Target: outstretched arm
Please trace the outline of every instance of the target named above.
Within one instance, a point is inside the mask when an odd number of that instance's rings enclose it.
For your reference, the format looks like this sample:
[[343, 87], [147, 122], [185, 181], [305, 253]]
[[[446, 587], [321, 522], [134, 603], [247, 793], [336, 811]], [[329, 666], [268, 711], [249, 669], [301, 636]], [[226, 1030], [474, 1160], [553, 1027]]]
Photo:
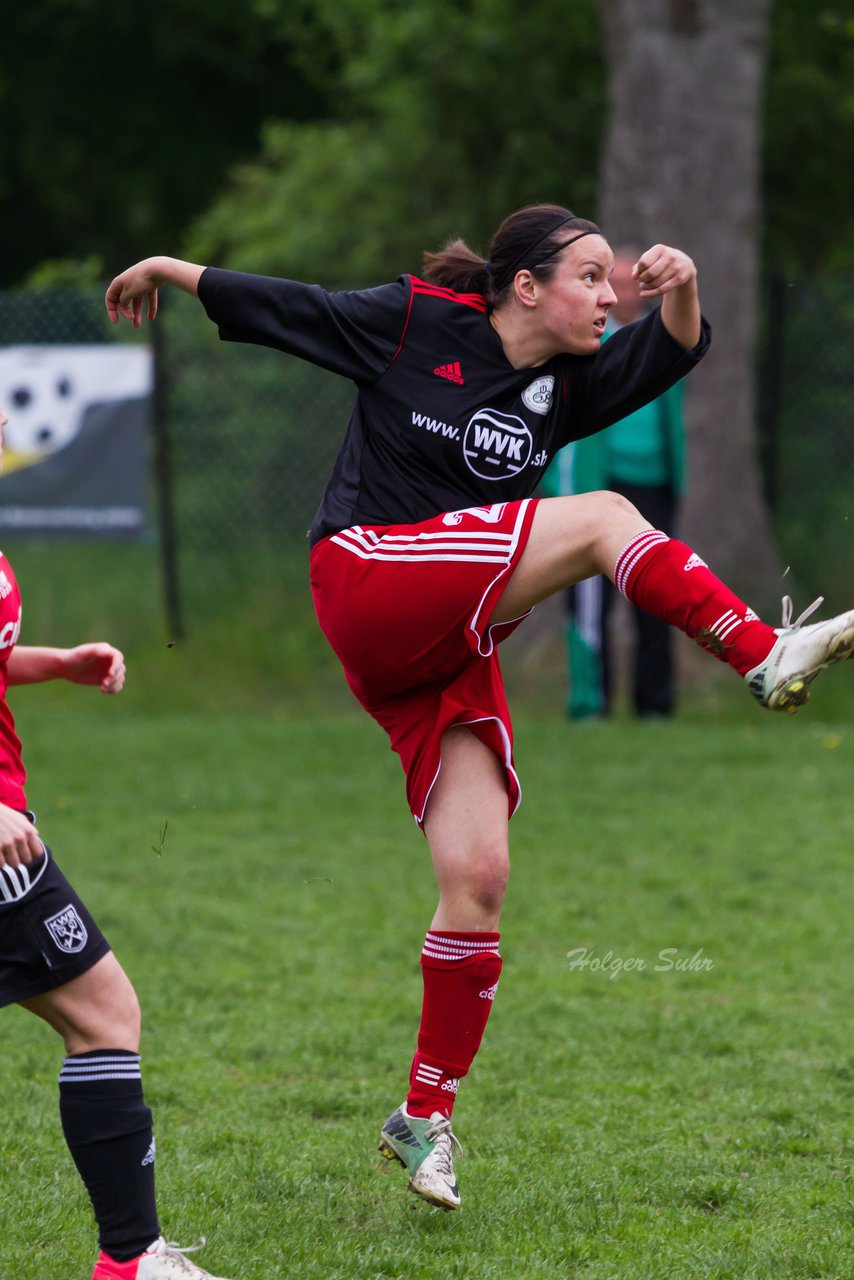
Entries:
[[141, 261], [115, 277], [108, 288], [105, 298], [106, 309], [111, 322], [116, 324], [121, 316], [132, 321], [134, 327], [139, 328], [142, 322], [143, 303], [147, 300], [147, 317], [150, 322], [157, 314], [158, 288], [165, 284], [170, 284], [193, 296], [198, 296], [198, 281], [206, 267], [169, 257], [157, 256]]
[[640, 287], [640, 296], [645, 299], [661, 298], [661, 320], [672, 337], [688, 350], [693, 349], [701, 338], [701, 314], [697, 284], [697, 271], [694, 262], [683, 251], [656, 243], [641, 256], [632, 271]]
[[63, 679], [76, 683], [99, 686], [101, 692], [108, 694], [118, 693], [123, 686], [126, 672], [124, 658], [120, 651], [107, 643], [93, 642], [70, 648], [54, 648], [35, 646], [15, 646], [8, 660], [8, 673], [9, 685], [37, 683], [55, 679]]

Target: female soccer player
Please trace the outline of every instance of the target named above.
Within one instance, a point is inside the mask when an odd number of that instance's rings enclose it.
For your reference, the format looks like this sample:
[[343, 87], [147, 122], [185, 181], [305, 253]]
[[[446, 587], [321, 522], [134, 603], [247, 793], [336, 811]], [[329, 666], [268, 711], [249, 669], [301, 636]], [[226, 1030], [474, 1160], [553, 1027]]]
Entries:
[[[58, 867], [50, 849], [43, 844], [24, 795], [25, 769], [6, 693], [8, 686], [62, 679], [99, 688], [105, 694], [119, 693], [125, 681], [124, 655], [108, 643], [89, 643], [68, 649], [17, 645], [21, 624], [21, 597], [11, 566], [0, 551], [0, 1006], [17, 1003], [47, 1021], [64, 1040], [66, 1054], [59, 1077], [60, 1113], [65, 1139], [91, 1200], [99, 1230], [101, 1248], [92, 1280], [216, 1280], [185, 1257], [186, 1251], [166, 1242], [160, 1233], [154, 1191], [155, 1146], [151, 1113], [144, 1101], [139, 1058], [140, 1016], [136, 993], [94, 920]], [[0, 408], [0, 455], [6, 417]]]
[[540, 204], [509, 215], [494, 235], [486, 261], [458, 240], [425, 257], [425, 274], [360, 292], [329, 293], [317, 286], [208, 268], [164, 257], [149, 258], [115, 277], [105, 297], [111, 321], [156, 316], [158, 286], [168, 282], [199, 298], [224, 339], [272, 346], [350, 378], [358, 388], [353, 415], [311, 532], [311, 581], [318, 618], [356, 697], [388, 733], [405, 771], [409, 804], [428, 841], [439, 889], [439, 903], [421, 954], [425, 997], [407, 1097], [382, 1128], [380, 1150], [407, 1166], [412, 1191], [448, 1210], [461, 1203], [452, 1162], [451, 1114], [458, 1086], [479, 1047], [501, 972], [498, 922], [508, 876], [508, 819], [520, 800], [510, 721], [495, 647], [541, 599], [595, 573], [606, 573], [632, 602], [677, 626], [740, 674], [762, 706], [791, 711], [805, 701], [814, 675], [854, 651], [854, 611], [830, 622], [775, 631], [728, 590], [689, 547], [651, 527], [628, 501], [607, 491], [538, 501], [531, 497], [554, 451], [572, 440], [594, 433], [660, 395], [704, 356], [710, 336], [700, 311], [694, 263], [682, 251], [656, 243], [633, 268], [643, 298], [661, 306], [601, 345], [608, 310], [616, 299], [609, 282], [614, 254], [596, 226], [561, 207]]

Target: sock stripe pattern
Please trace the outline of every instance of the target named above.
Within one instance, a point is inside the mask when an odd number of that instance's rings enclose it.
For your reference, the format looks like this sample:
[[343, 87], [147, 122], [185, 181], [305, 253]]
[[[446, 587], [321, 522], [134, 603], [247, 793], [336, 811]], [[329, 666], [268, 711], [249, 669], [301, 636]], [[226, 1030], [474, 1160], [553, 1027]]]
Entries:
[[424, 996], [417, 1049], [411, 1067], [407, 1109], [411, 1115], [428, 1116], [437, 1111], [450, 1116], [461, 1076], [466, 1075], [479, 1048], [495, 996], [502, 964], [498, 933], [446, 931], [431, 930], [426, 936], [421, 955]]
[[428, 932], [422, 950], [422, 956], [449, 961], [466, 959], [472, 956], [490, 954], [499, 955], [498, 944], [498, 934], [490, 935], [445, 934]]
[[620, 592], [628, 598], [627, 589], [630, 576], [640, 560], [654, 548], [669, 541], [669, 537], [662, 530], [650, 529], [644, 531], [632, 538], [619, 554], [616, 562], [615, 577], [615, 585]]
[[84, 1084], [98, 1081], [113, 1080], [141, 1080], [140, 1055], [129, 1054], [82, 1057], [66, 1057], [62, 1065], [59, 1077], [60, 1084], [74, 1082]]
[[429, 1066], [426, 1062], [420, 1061], [416, 1067], [414, 1075], [414, 1082], [424, 1084], [433, 1089], [440, 1085], [443, 1074], [441, 1068]]
[[713, 623], [709, 629], [712, 634], [717, 636], [720, 641], [725, 642], [727, 638], [743, 620], [731, 609], [725, 612], [720, 618]]

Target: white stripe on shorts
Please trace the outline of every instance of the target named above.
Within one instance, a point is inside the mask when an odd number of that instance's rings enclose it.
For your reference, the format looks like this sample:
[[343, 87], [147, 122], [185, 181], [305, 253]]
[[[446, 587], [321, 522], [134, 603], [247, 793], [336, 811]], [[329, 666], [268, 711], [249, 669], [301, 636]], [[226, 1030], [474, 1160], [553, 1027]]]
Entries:
[[15, 903], [27, 895], [43, 874], [48, 864], [48, 859], [45, 855], [33, 876], [29, 866], [22, 866], [15, 868], [4, 866], [0, 868], [0, 905]]
[[378, 533], [357, 525], [333, 535], [332, 540], [363, 559], [394, 560], [413, 562], [418, 560], [437, 561], [454, 560], [479, 563], [497, 561], [505, 564], [514, 542], [514, 534], [475, 528], [464, 531], [452, 528], [439, 531], [422, 531], [415, 533]]

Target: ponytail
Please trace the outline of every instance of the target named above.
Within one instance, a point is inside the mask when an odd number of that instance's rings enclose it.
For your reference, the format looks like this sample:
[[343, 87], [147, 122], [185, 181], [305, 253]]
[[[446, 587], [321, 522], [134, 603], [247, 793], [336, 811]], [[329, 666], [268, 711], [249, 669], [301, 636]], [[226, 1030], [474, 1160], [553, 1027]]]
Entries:
[[489, 291], [489, 278], [486, 261], [468, 247], [462, 239], [450, 240], [439, 252], [424, 252], [424, 278], [429, 282], [462, 293], [476, 293], [486, 296]]

